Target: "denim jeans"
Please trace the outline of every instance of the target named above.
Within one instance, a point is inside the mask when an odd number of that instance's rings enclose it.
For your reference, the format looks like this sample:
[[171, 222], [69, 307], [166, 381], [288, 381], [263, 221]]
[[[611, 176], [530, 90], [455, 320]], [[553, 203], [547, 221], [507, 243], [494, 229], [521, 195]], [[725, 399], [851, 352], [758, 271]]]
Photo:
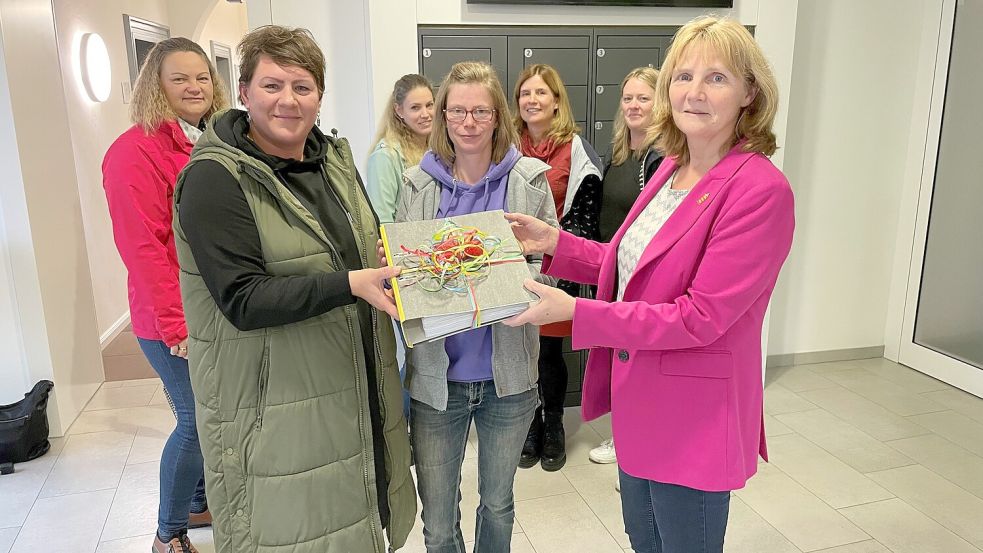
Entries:
[[730, 492], [708, 492], [673, 484], [668, 484], [634, 477], [619, 469], [623, 516], [626, 530], [635, 553], [722, 553], [729, 511]]
[[448, 382], [448, 409], [442, 412], [416, 400], [411, 401], [412, 414], [410, 422], [424, 529], [424, 537], [428, 553], [465, 553], [464, 540], [460, 527], [461, 470], [469, 430], [473, 419], [478, 435], [478, 484], [480, 500], [476, 515], [474, 553], [505, 553], [509, 551], [514, 518], [513, 482], [524, 440], [539, 400], [536, 389], [501, 398], [497, 397], [493, 380], [470, 383]]
[[173, 536], [188, 526], [189, 511], [202, 512], [207, 508], [203, 476], [203, 460], [195, 423], [195, 408], [187, 360], [170, 354], [170, 349], [164, 342], [137, 338], [140, 346], [151, 365], [161, 378], [164, 390], [177, 421], [176, 427], [165, 444], [160, 461], [160, 495], [158, 517], [158, 535], [165, 539]]

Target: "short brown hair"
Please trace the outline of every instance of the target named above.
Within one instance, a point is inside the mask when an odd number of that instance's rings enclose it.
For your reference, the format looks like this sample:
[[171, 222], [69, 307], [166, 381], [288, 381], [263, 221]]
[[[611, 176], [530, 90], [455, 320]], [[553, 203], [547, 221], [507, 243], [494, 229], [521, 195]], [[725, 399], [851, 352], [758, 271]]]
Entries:
[[558, 145], [566, 144], [572, 140], [580, 130], [575, 122], [566, 89], [558, 72], [552, 66], [545, 64], [534, 64], [525, 68], [520, 74], [515, 84], [513, 101], [516, 109], [514, 122], [517, 129], [525, 130], [527, 124], [521, 118], [518, 108], [518, 103], [521, 87], [524, 82], [534, 76], [540, 76], [556, 99], [558, 109], [551, 122], [550, 128], [545, 137]]
[[149, 52], [134, 85], [132, 100], [129, 109], [129, 115], [132, 122], [138, 124], [147, 133], [151, 133], [165, 120], [177, 119], [178, 116], [166, 98], [161, 82], [161, 73], [163, 62], [169, 54], [180, 52], [192, 52], [199, 55], [207, 66], [213, 86], [212, 105], [202, 118], [206, 120], [213, 114], [229, 107], [229, 103], [221, 77], [201, 47], [195, 42], [183, 37], [175, 37], [158, 42]]
[[319, 95], [323, 95], [325, 87], [325, 59], [322, 51], [309, 30], [302, 28], [292, 28], [276, 25], [265, 25], [257, 28], [245, 35], [237, 46], [237, 50], [240, 61], [239, 85], [248, 85], [251, 81], [261, 56], [269, 56], [273, 62], [281, 66], [294, 66], [307, 70], [314, 78], [318, 89]]
[[455, 158], [454, 147], [448, 135], [446, 117], [444, 111], [447, 107], [447, 97], [451, 86], [459, 84], [477, 84], [483, 86], [492, 98], [496, 121], [496, 126], [493, 132], [492, 149], [492, 162], [500, 163], [510, 148], [518, 143], [518, 137], [513, 123], [504, 91], [493, 67], [485, 62], [467, 61], [456, 63], [451, 69], [441, 84], [435, 103], [435, 114], [433, 128], [430, 137], [430, 148], [445, 164], [451, 165]]
[[674, 71], [692, 45], [703, 46], [709, 51], [718, 56], [737, 77], [744, 79], [748, 89], [755, 92], [752, 102], [740, 112], [731, 145], [743, 139], [747, 140], [741, 148], [747, 152], [758, 152], [770, 157], [777, 149], [776, 138], [772, 128], [778, 105], [778, 90], [774, 76], [762, 51], [748, 30], [734, 20], [704, 15], [691, 21], [677, 31], [660, 71], [653, 124], [649, 132], [657, 136], [655, 145], [668, 156], [676, 157], [679, 164], [683, 165], [689, 162], [689, 153], [685, 136], [673, 122], [669, 91]]

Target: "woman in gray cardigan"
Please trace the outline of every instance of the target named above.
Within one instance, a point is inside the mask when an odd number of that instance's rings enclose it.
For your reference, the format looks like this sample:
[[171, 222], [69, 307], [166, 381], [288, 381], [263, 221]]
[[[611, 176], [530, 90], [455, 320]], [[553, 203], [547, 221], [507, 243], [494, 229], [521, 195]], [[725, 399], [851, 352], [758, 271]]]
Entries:
[[[472, 420], [476, 426], [479, 444], [478, 460], [480, 504], [478, 508], [474, 549], [475, 553], [508, 553], [514, 519], [513, 482], [525, 436], [539, 402], [537, 390], [538, 329], [531, 325], [513, 328], [495, 324], [419, 345], [407, 351], [407, 385], [411, 398], [411, 429], [427, 553], [465, 553], [459, 513], [461, 468]], [[407, 169], [396, 215], [396, 222], [434, 219], [496, 209], [528, 214], [557, 227], [555, 208], [545, 175], [548, 166], [536, 159], [522, 157], [515, 146], [517, 138], [502, 88], [492, 67], [484, 63], [466, 62], [455, 64], [439, 88], [430, 151], [425, 154], [419, 166]], [[554, 280], [540, 274], [541, 255], [527, 258], [530, 274], [542, 283], [554, 284]]]

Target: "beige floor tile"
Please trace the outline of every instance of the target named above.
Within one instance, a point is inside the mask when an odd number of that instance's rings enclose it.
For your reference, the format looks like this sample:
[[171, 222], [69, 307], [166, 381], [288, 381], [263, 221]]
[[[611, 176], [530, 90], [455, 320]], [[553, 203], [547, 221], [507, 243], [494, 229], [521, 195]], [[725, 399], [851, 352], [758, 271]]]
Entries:
[[169, 405], [168, 400], [162, 385], [158, 386], [152, 398], [149, 403], [149, 405]]
[[827, 377], [840, 385], [878, 404], [899, 415], [904, 416], [943, 411], [946, 407], [918, 393], [909, 391], [903, 387], [866, 370], [862, 370], [830, 373]]
[[769, 442], [769, 458], [774, 465], [818, 497], [835, 508], [839, 508], [891, 498], [893, 494], [818, 446], [800, 436], [794, 434], [772, 438]]
[[64, 445], [64, 438], [49, 439], [52, 445], [48, 453], [37, 459], [24, 463], [17, 463], [13, 474], [0, 476], [0, 528], [19, 527], [23, 525]]
[[851, 507], [840, 510], [843, 514], [892, 551], [896, 553], [979, 553], [978, 549], [900, 499], [892, 499], [884, 501]]
[[163, 449], [170, 435], [170, 432], [165, 432], [155, 429], [142, 427], [138, 430], [133, 442], [126, 464], [130, 465], [151, 462], [160, 460]]
[[151, 406], [82, 412], [70, 428], [68, 434], [73, 435], [96, 432], [113, 431], [126, 432], [134, 434], [141, 428], [146, 427], [168, 432], [175, 426], [175, 419], [168, 405], [149, 405]]
[[9, 553], [10, 550], [20, 530], [19, 526], [18, 527], [8, 528], [0, 529], [0, 553]]
[[893, 441], [887, 444], [903, 453], [915, 461], [979, 497], [983, 499], [983, 458], [972, 453], [942, 437], [934, 434]]
[[878, 542], [874, 540], [867, 540], [865, 541], [856, 543], [822, 550], [815, 553], [891, 553], [888, 549]]
[[855, 363], [857, 361], [834, 361], [836, 362], [831, 362], [796, 365], [802, 367], [821, 375], [847, 370], [856, 370], [859, 368]]
[[158, 386], [162, 384], [161, 379], [156, 377], [152, 377], [150, 378], [132, 379], [123, 381], [123, 387], [138, 387], [152, 385], [158, 385]]
[[807, 439], [821, 447], [858, 471], [863, 473], [913, 464], [913, 461], [887, 445], [858, 429], [849, 423], [836, 417], [823, 408], [809, 411], [779, 415], [776, 419]]
[[95, 550], [99, 541], [99, 536], [113, 497], [114, 490], [104, 490], [42, 499], [36, 502], [11, 549], [11, 553], [75, 553]]
[[937, 413], [933, 413], [908, 417], [911, 421], [925, 427], [970, 451], [983, 457], [983, 425], [964, 415], [953, 411], [944, 411]]
[[764, 416], [765, 432], [767, 437], [771, 437], [784, 435], [794, 433], [794, 430], [783, 423], [773, 416], [765, 414]]
[[778, 469], [767, 465], [760, 465], [758, 475], [750, 480], [747, 487], [736, 492], [738, 497], [801, 550], [810, 551], [867, 540], [867, 535], [839, 513]]
[[611, 438], [612, 434], [610, 414], [606, 414], [587, 423], [598, 433], [602, 441]]
[[150, 550], [154, 540], [154, 533], [150, 534], [115, 540], [103, 541], [99, 543], [95, 553], [146, 553]]
[[728, 553], [801, 553], [799, 549], [759, 515], [751, 509], [739, 498], [732, 494], [724, 552]]
[[808, 366], [794, 366], [768, 370], [767, 376], [768, 380], [767, 384], [776, 383], [793, 392], [797, 392], [834, 387], [838, 386], [835, 382], [809, 369]]
[[574, 491], [573, 487], [561, 471], [549, 472], [542, 470], [539, 465], [526, 469], [517, 469], [514, 488], [515, 501], [539, 498], [568, 493]]
[[882, 441], [911, 437], [928, 433], [928, 430], [872, 401], [844, 388], [832, 388], [802, 392], [802, 397], [823, 408], [875, 438]]
[[983, 423], [983, 399], [963, 391], [949, 387], [947, 390], [925, 393], [924, 396], [944, 405], [949, 409], [956, 411], [978, 422]]
[[588, 465], [564, 468], [563, 472], [579, 494], [613, 537], [615, 538], [621, 547], [630, 547], [630, 543], [624, 531], [624, 522], [621, 509], [621, 498], [615, 487], [618, 477], [618, 468], [616, 464], [610, 464], [600, 465], [592, 463]]
[[113, 389], [122, 387], [124, 381], [106, 381], [101, 385], [100, 389]]
[[918, 371], [883, 358], [870, 359], [853, 361], [851, 363], [866, 371], [886, 379], [912, 392], [919, 393], [931, 391], [952, 389], [950, 385]]
[[127, 432], [109, 431], [70, 436], [46, 480], [40, 494], [41, 498], [101, 490], [112, 489], [117, 486], [131, 446], [133, 442], [133, 434]]
[[574, 493], [521, 501], [516, 504], [517, 517], [526, 535], [537, 553], [566, 553], [579, 552], [602, 553], [621, 553], [622, 548], [580, 496]]
[[983, 500], [920, 465], [911, 466], [874, 473], [868, 476], [892, 492], [907, 503], [966, 540], [978, 547], [983, 547]]
[[122, 476], [101, 536], [101, 541], [108, 541], [148, 534], [152, 534], [157, 528], [159, 488], [159, 462], [146, 463], [126, 466]]
[[799, 395], [778, 384], [771, 384], [764, 389], [764, 408], [766, 413], [774, 416], [780, 414], [810, 410], [816, 408], [817, 406]]
[[189, 530], [189, 538], [194, 545], [199, 551], [199, 553], [215, 553], [215, 549], [213, 540], [212, 529], [207, 527], [205, 528], [195, 529]]
[[83, 410], [88, 411], [144, 406], [149, 405], [160, 385], [149, 384], [142, 386], [124, 386], [117, 388], [99, 389]]

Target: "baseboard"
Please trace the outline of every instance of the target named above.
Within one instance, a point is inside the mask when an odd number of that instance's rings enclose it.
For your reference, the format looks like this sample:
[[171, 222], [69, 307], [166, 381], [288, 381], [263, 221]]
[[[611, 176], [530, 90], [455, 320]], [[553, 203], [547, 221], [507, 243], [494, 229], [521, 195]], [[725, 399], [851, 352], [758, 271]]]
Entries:
[[797, 365], [856, 360], [883, 357], [885, 346], [876, 346], [798, 353], [768, 355], [765, 368], [773, 368]]
[[130, 315], [128, 311], [119, 319], [105, 332], [100, 336], [100, 346], [101, 350], [105, 350], [108, 345], [130, 324]]

